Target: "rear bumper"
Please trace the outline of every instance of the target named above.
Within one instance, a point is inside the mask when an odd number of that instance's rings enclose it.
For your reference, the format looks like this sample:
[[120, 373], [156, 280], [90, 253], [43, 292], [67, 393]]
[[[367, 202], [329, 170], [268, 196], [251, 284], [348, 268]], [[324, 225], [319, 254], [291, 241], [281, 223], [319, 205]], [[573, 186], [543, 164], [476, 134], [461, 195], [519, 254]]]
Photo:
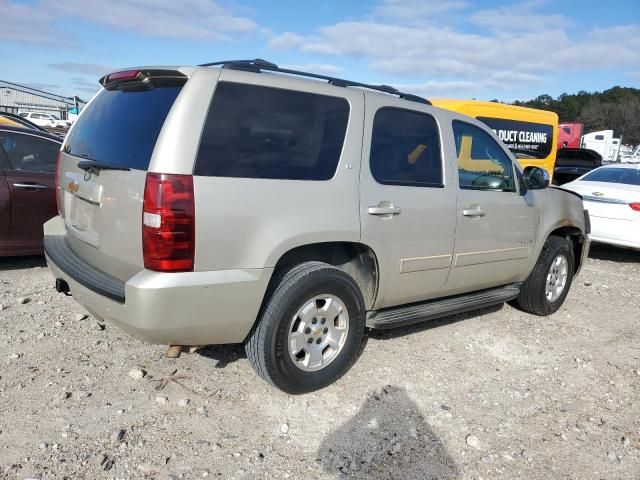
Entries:
[[640, 221], [636, 220], [622, 220], [591, 216], [592, 229], [590, 237], [593, 242], [603, 243], [628, 248], [640, 249]]
[[53, 239], [47, 236], [45, 256], [50, 269], [55, 277], [66, 281], [74, 298], [96, 317], [114, 323], [133, 336], [154, 344], [199, 345], [243, 342], [250, 331], [256, 318], [273, 269], [251, 269], [179, 273], [159, 273], [144, 269], [126, 282], [119, 282], [123, 292], [122, 302], [113, 298], [114, 287], [113, 278], [109, 279], [76, 256], [61, 236]]
[[640, 250], [640, 241], [636, 240], [636, 241], [623, 240], [619, 239], [600, 236], [591, 235], [592, 242], [596, 243], [600, 243], [607, 244], [615, 246]]

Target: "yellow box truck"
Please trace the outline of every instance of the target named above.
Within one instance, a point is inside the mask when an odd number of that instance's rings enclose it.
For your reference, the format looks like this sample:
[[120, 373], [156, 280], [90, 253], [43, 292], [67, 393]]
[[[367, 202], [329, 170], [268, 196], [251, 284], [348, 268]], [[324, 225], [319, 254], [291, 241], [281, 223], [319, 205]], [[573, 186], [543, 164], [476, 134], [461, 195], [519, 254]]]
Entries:
[[522, 166], [535, 166], [546, 169], [552, 177], [557, 151], [558, 119], [557, 113], [541, 110], [498, 103], [473, 100], [451, 99], [429, 99], [434, 106], [458, 112], [476, 118], [489, 126], [514, 154]]

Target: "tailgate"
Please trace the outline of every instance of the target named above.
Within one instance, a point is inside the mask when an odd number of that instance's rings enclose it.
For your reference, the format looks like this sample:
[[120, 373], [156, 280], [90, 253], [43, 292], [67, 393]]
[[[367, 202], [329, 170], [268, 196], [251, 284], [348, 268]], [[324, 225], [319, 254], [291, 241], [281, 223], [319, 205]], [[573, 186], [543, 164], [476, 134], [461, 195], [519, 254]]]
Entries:
[[127, 280], [143, 268], [141, 237], [142, 204], [146, 172], [138, 170], [122, 171], [101, 171], [99, 175], [90, 175], [76, 166], [79, 159], [63, 153], [60, 160], [59, 192], [61, 212], [65, 223], [67, 240], [72, 249], [85, 261], [96, 268], [122, 280]]
[[146, 175], [156, 142], [166, 118], [187, 77], [183, 76], [175, 81], [168, 81], [163, 76], [163, 82], [157, 85], [147, 81], [140, 90], [128, 84], [126, 89], [105, 88], [89, 103], [72, 128], [64, 144], [58, 166], [58, 195], [60, 210], [65, 222], [67, 242], [78, 257], [99, 270], [125, 282], [144, 267], [141, 232], [143, 201]]

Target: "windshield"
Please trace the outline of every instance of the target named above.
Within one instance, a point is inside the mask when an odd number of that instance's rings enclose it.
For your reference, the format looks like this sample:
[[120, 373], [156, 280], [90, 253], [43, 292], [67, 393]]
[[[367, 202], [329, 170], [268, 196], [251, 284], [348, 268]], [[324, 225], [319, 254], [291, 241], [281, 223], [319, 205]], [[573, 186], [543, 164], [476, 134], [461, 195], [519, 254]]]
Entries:
[[608, 167], [595, 170], [585, 176], [580, 180], [584, 181], [603, 182], [612, 183], [617, 183], [631, 185], [640, 186], [640, 168], [622, 168]]
[[181, 84], [138, 91], [102, 90], [86, 108], [76, 122], [67, 139], [65, 146], [66, 153], [87, 159], [139, 170], [147, 170], [159, 134], [167, 115], [182, 88]]

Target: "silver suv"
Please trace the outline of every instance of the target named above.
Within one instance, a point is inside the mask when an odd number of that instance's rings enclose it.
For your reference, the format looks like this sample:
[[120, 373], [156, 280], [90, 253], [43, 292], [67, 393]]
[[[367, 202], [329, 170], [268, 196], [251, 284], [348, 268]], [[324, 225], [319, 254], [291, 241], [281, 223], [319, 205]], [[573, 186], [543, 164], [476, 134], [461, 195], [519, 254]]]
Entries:
[[209, 344], [244, 343], [249, 360], [261, 377], [286, 392], [301, 393], [325, 387], [346, 372], [358, 355], [365, 328], [388, 329], [511, 300], [516, 307], [537, 315], [550, 315], [561, 306], [589, 249], [588, 222], [580, 196], [550, 186], [546, 171], [530, 166], [525, 171], [486, 125], [462, 115], [432, 107], [428, 101], [393, 89], [283, 69], [256, 59], [190, 67], [141, 67], [108, 75], [100, 80], [103, 87], [82, 113], [67, 136], [58, 161], [57, 191], [59, 215], [45, 224], [45, 251], [58, 291], [71, 294], [95, 317], [113, 322], [140, 339], [178, 349]]

